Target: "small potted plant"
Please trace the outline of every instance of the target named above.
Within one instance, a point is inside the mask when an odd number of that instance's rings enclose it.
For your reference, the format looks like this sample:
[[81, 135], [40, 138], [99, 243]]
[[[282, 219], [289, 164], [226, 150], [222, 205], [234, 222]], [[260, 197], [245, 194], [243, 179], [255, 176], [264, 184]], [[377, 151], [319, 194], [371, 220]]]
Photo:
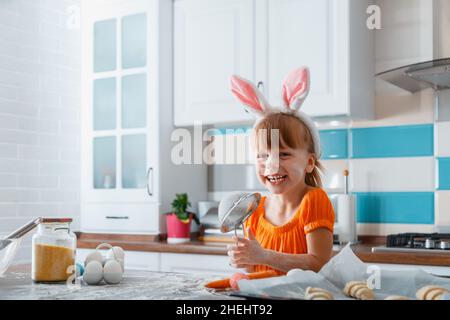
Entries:
[[189, 242], [190, 240], [191, 221], [194, 219], [198, 224], [199, 222], [195, 214], [195, 213], [187, 211], [187, 208], [191, 206], [191, 204], [188, 200], [188, 195], [185, 193], [181, 194], [176, 194], [176, 198], [172, 201], [171, 205], [173, 211], [167, 214], [166, 213], [167, 235], [168, 233], [167, 242], [170, 243], [182, 243]]

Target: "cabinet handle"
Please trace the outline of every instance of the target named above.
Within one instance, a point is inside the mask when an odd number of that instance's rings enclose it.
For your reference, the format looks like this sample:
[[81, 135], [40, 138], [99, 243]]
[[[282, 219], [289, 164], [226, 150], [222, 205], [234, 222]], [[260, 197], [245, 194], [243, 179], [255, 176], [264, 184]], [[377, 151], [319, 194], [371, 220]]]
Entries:
[[263, 93], [264, 93], [264, 83], [263, 81], [259, 81], [257, 84], [257, 88]]
[[[151, 167], [149, 167], [147, 171], [147, 180], [146, 178], [147, 182], [147, 191], [149, 196], [153, 196], [153, 168]], [[149, 178], [151, 172], [151, 182], [149, 185]], [[151, 185], [151, 189], [150, 187]]]
[[127, 216], [106, 216], [106, 219], [110, 219], [123, 220], [127, 220], [130, 218]]

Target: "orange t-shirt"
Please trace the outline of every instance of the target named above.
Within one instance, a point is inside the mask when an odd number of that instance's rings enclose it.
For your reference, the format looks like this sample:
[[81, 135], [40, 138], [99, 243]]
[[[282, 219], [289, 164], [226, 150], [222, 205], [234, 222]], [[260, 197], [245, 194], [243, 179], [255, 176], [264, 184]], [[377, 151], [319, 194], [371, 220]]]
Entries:
[[[275, 226], [265, 219], [265, 211], [264, 204], [266, 197], [262, 197], [259, 206], [251, 216], [245, 221], [244, 225], [245, 229], [250, 228], [256, 239], [263, 248], [290, 254], [306, 254], [307, 250], [306, 235], [311, 232], [319, 228], [326, 228], [333, 232], [335, 217], [333, 207], [325, 191], [319, 188], [315, 188], [307, 192], [304, 196], [297, 211], [291, 219], [285, 224], [281, 226]], [[254, 272], [269, 270], [274, 270], [281, 275], [285, 273], [263, 265], [254, 265]]]

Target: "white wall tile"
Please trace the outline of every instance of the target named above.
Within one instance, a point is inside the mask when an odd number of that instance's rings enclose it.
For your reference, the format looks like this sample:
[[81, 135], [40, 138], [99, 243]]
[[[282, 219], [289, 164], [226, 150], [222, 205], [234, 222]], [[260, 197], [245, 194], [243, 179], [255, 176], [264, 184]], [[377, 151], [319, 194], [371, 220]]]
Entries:
[[61, 96], [61, 106], [65, 108], [65, 107], [72, 108], [76, 108], [78, 109], [81, 103], [81, 101], [79, 97], [63, 96]]
[[77, 163], [66, 163], [58, 161], [41, 161], [39, 168], [39, 173], [43, 175], [66, 175], [77, 176], [80, 170], [80, 165]]
[[344, 177], [343, 172], [347, 169], [348, 171], [349, 165], [349, 160], [321, 160], [321, 162], [324, 167], [324, 173], [322, 178], [323, 180], [323, 185], [327, 192], [344, 193], [345, 189]]
[[25, 73], [34, 75], [38, 76], [42, 76], [44, 75], [50, 77], [59, 78], [60, 74], [59, 68], [51, 65], [45, 65], [36, 61], [32, 61], [15, 57], [3, 57], [0, 60], [0, 69], [8, 70], [12, 72]]
[[0, 216], [0, 218], [5, 217], [12, 217], [17, 215], [18, 213], [18, 204], [14, 203], [0, 203], [0, 212], [2, 213]]
[[[0, 113], [12, 114], [25, 117], [29, 116], [31, 117], [38, 116], [39, 109], [37, 105], [21, 103], [21, 102], [14, 101], [3, 99], [0, 98]], [[3, 72], [0, 72], [0, 83], [1, 81], [1, 76]]]
[[434, 191], [435, 187], [434, 183], [435, 179], [434, 164], [434, 157], [409, 157], [407, 158], [388, 158], [354, 159], [350, 159], [350, 187], [352, 192], [379, 192], [383, 191], [387, 192], [406, 191]]
[[0, 129], [0, 143], [26, 144], [29, 145], [37, 145], [39, 141], [38, 137], [36, 134], [25, 132], [13, 130], [6, 130]]
[[[80, 0], [7, 0], [0, 2], [0, 192], [0, 232], [9, 232], [29, 221], [32, 216], [68, 216], [77, 221], [73, 226], [79, 228], [80, 207], [79, 200], [80, 152], [80, 87], [81, 31], [66, 29], [66, 9], [68, 5], [80, 5]], [[31, 254], [31, 238], [27, 238], [18, 253], [16, 261], [30, 262]]]
[[39, 83], [38, 76], [34, 75], [30, 75], [23, 73], [19, 73], [3, 70], [0, 73], [0, 84], [8, 85], [16, 87], [24, 88], [29, 89], [37, 89], [39, 85]]
[[10, 217], [6, 218], [0, 217], [0, 233], [7, 233], [12, 231], [18, 228], [28, 222], [31, 219], [28, 217]]
[[445, 226], [449, 226], [450, 228], [450, 191], [436, 191], [435, 194], [435, 223], [436, 225]]
[[80, 113], [79, 109], [72, 108], [68, 108], [46, 107], [42, 107], [41, 106], [39, 116], [40, 114], [40, 118], [44, 119], [48, 119], [66, 121], [79, 121]]
[[56, 203], [31, 203], [29, 204], [23, 203], [18, 205], [17, 210], [17, 215], [20, 216], [33, 217], [37, 216], [52, 217], [57, 216], [59, 212], [60, 205]]
[[34, 175], [20, 175], [18, 178], [18, 187], [21, 188], [58, 188], [59, 184], [59, 180], [57, 176]]
[[79, 135], [74, 135], [52, 134], [42, 134], [40, 135], [39, 136], [39, 145], [44, 146], [48, 146], [59, 147], [63, 148], [69, 146], [75, 148], [79, 148], [79, 139], [80, 139]]
[[17, 175], [13, 174], [6, 174], [0, 173], [0, 188], [16, 187], [18, 184], [17, 179], [18, 181]]
[[23, 118], [19, 119], [19, 125], [18, 125], [20, 130], [29, 131], [31, 131], [43, 133], [56, 133], [58, 132], [59, 124], [57, 120], [45, 120], [33, 118]]
[[61, 149], [60, 152], [60, 160], [64, 161], [73, 162], [79, 162], [80, 160], [80, 152], [76, 149]]
[[60, 97], [61, 96], [52, 94], [44, 93], [39, 91], [31, 90], [26, 90], [19, 95], [18, 100], [19, 101], [26, 103], [39, 103], [40, 105], [44, 105], [48, 107], [51, 106], [59, 106], [60, 104]]
[[[17, 92], [17, 88], [10, 87], [6, 86], [0, 86], [0, 98], [5, 99], [11, 100], [15, 100], [16, 99], [18, 95]], [[0, 54], [2, 54], [1, 49], [2, 44], [0, 41]]]
[[81, 127], [79, 122], [65, 121], [61, 121], [59, 124], [59, 132], [66, 134], [80, 134], [81, 132]]
[[434, 225], [422, 224], [375, 224], [357, 223], [357, 233], [360, 235], [376, 235], [385, 236], [390, 234], [405, 233], [411, 232], [424, 233], [434, 233]]
[[[34, 20], [47, 22], [53, 24], [60, 24], [61, 14], [51, 8], [47, 8], [28, 2], [22, 3], [24, 2], [20, 2], [17, 6], [17, 12]], [[35, 4], [40, 4], [37, 0]]]
[[18, 147], [18, 157], [21, 158], [25, 159], [48, 160], [55, 160], [55, 161], [59, 160], [59, 149], [55, 147], [32, 146], [29, 146], [21, 145], [19, 146]]
[[38, 161], [30, 160], [7, 159], [0, 159], [0, 172], [7, 173], [20, 173], [37, 174], [39, 171], [39, 165]]
[[37, 32], [38, 28], [39, 25], [37, 21], [31, 19], [27, 19], [27, 17], [24, 17], [18, 14], [6, 11], [0, 10], [0, 24], [7, 25], [5, 26], [12, 27], [17, 28], [17, 29], [29, 32]]
[[0, 128], [3, 129], [17, 129], [18, 127], [19, 120], [17, 116], [10, 115], [6, 114], [0, 114]]
[[437, 122], [435, 125], [435, 155], [438, 157], [450, 157], [450, 121], [445, 121], [447, 122]]
[[41, 190], [40, 192], [39, 190], [40, 196], [40, 201], [45, 202], [79, 202], [80, 200], [80, 194], [79, 190]]
[[17, 156], [18, 150], [18, 146], [15, 144], [8, 144], [0, 143], [0, 158], [16, 158]]
[[59, 176], [59, 185], [61, 189], [77, 189], [77, 191], [80, 187], [80, 178], [76, 176]]
[[39, 200], [39, 191], [35, 190], [27, 189], [1, 189], [0, 192], [0, 202], [38, 202]]

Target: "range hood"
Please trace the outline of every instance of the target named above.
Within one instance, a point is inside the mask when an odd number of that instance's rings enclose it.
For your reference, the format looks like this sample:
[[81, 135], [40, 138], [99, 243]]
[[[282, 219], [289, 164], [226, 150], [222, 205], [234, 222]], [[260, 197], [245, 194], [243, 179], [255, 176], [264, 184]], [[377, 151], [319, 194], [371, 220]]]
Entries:
[[432, 56], [432, 60], [426, 61], [420, 61], [417, 63], [404, 66], [376, 74], [376, 77], [412, 93], [429, 88], [435, 89], [435, 117], [436, 121], [450, 121], [450, 0], [430, 0], [432, 8], [432, 17], [429, 18], [432, 23]]
[[426, 61], [418, 61], [418, 63], [408, 65], [378, 73], [376, 77], [384, 80], [396, 86], [413, 93], [426, 88], [432, 88], [437, 91], [450, 89], [450, 0], [430, 0], [431, 9], [430, 12], [432, 14], [427, 21], [433, 25], [430, 26], [433, 34], [429, 34], [432, 38], [432, 56]]
[[412, 93], [428, 88], [432, 88], [436, 90], [450, 89], [450, 56], [449, 58], [439, 59], [424, 62], [401, 67], [383, 72], [376, 75], [377, 77]]

